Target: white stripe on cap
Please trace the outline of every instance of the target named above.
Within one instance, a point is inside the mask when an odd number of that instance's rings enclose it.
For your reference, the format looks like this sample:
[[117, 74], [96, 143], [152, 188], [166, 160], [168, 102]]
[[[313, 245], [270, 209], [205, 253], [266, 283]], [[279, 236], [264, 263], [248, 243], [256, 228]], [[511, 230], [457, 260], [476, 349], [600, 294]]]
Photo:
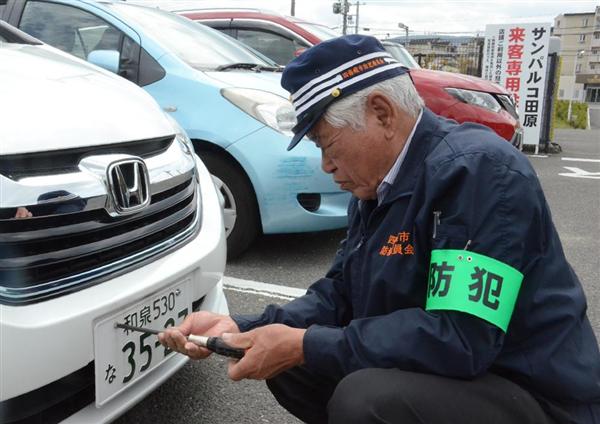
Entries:
[[334, 78], [326, 81], [314, 87], [309, 91], [305, 94], [297, 98], [292, 100], [293, 103], [296, 108], [300, 107], [304, 103], [310, 100], [312, 96], [313, 96], [320, 91], [326, 88], [331, 87], [343, 81], [343, 78], [341, 74], [339, 74]]
[[368, 55], [358, 57], [358, 58], [343, 64], [323, 75], [310, 81], [303, 86], [292, 95], [292, 99], [295, 100], [300, 96], [306, 91], [316, 84], [320, 83], [320, 82], [329, 78], [344, 69], [362, 62], [376, 58], [383, 57], [391, 57], [390, 53], [384, 52], [376, 52]]
[[[337, 86], [340, 89], [350, 86], [372, 76], [391, 69], [403, 67], [398, 63], [393, 63], [391, 64], [376, 68], [361, 75], [352, 78]], [[314, 98], [309, 102], [299, 108], [296, 109], [296, 117], [299, 118], [299, 115], [303, 113], [307, 109], [321, 100], [331, 95], [330, 91], [325, 91], [319, 95]]]
[[[330, 88], [342, 81], [343, 81], [342, 72], [334, 78], [326, 81], [314, 87], [310, 91], [294, 100], [293, 99], [294, 107], [298, 108], [311, 99], [312, 96], [321, 91], [327, 88]], [[383, 57], [383, 61], [390, 63], [395, 63], [397, 62], [394, 58], [388, 57]], [[351, 68], [349, 65], [348, 69], [344, 68], [344, 71]]]

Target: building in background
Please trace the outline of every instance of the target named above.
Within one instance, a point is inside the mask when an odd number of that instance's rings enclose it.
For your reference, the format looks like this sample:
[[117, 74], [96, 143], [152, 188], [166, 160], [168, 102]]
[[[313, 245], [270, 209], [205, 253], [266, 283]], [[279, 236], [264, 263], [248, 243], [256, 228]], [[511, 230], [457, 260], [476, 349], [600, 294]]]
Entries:
[[584, 13], [565, 13], [555, 17], [553, 35], [561, 37], [561, 47], [560, 54], [562, 62], [559, 86], [559, 98], [568, 100], [583, 101], [590, 103], [600, 103], [600, 6], [597, 6], [594, 12]]

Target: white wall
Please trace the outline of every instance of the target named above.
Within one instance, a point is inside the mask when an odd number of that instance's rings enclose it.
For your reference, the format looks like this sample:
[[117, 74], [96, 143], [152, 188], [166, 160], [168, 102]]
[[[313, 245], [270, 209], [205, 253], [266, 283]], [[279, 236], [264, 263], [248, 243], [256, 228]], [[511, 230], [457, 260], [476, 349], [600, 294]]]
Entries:
[[561, 89], [563, 92], [563, 97], [558, 98], [562, 100], [567, 100], [571, 99], [574, 101], [584, 101], [585, 97], [584, 84], [574, 83], [575, 79], [574, 76], [561, 76], [559, 82], [559, 94]]

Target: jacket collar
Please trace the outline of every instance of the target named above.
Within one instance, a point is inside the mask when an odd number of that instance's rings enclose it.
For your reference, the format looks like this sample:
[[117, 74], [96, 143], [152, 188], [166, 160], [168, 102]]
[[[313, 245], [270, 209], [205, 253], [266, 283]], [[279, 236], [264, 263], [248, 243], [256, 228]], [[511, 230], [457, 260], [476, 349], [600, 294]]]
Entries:
[[417, 179], [422, 169], [423, 163], [427, 155], [439, 141], [432, 138], [432, 135], [435, 134], [440, 124], [440, 118], [424, 106], [421, 120], [417, 126], [402, 165], [390, 190], [382, 201], [382, 205], [391, 202], [400, 196], [409, 193], [413, 191]]

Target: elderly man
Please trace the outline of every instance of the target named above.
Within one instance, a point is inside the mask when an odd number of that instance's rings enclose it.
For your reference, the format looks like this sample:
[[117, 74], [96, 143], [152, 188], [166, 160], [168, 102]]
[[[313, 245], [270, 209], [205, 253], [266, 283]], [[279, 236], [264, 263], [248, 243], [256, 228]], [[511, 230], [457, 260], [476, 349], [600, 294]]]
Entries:
[[167, 330], [159, 338], [166, 345], [193, 358], [205, 358], [210, 352], [186, 341], [184, 334], [220, 335], [233, 346], [246, 348], [245, 358], [228, 366], [231, 379], [264, 379], [280, 404], [302, 420], [313, 423], [600, 423], [600, 352], [587, 316], [583, 288], [565, 258], [535, 171], [522, 154], [483, 126], [457, 123], [438, 117], [424, 107], [405, 69], [393, 60], [373, 37], [348, 36], [326, 41], [310, 49], [286, 66], [281, 83], [291, 94], [298, 120], [290, 150], [306, 135], [322, 150], [322, 167], [344, 189], [354, 193], [349, 208], [349, 228], [328, 274], [310, 287], [307, 294], [283, 306], [269, 305], [261, 315], [226, 317], [203, 312], [190, 315], [179, 328]]

